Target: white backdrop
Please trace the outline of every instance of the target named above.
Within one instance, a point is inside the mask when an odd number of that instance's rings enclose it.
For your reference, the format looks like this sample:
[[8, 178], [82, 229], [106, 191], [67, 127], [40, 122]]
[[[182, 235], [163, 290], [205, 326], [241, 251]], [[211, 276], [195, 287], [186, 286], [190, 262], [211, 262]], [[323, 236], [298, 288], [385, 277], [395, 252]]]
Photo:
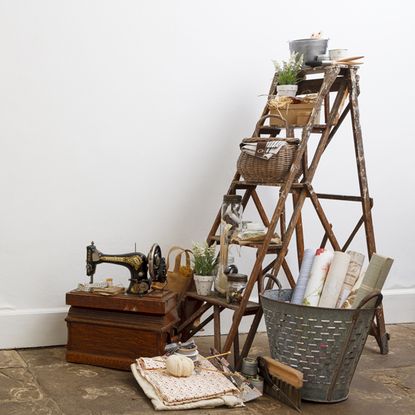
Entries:
[[[373, 2], [350, 1], [345, 8], [336, 2], [298, 1], [295, 7], [272, 1], [116, 1], [112, 0], [80, 1], [0, 1], [0, 186], [2, 197], [0, 208], [0, 347], [32, 346], [65, 342], [65, 292], [85, 280], [85, 247], [92, 239], [104, 253], [131, 252], [136, 241], [138, 250], [147, 253], [153, 242], [158, 241], [166, 253], [173, 243], [189, 247], [192, 241], [205, 239], [234, 171], [240, 139], [250, 134], [263, 107], [273, 73], [271, 60], [288, 57], [288, 40], [307, 36], [314, 31], [323, 30], [331, 48], [344, 48], [367, 57], [361, 71], [361, 111], [370, 193], [375, 199], [374, 220], [378, 252], [396, 259], [386, 287], [390, 297], [385, 316], [391, 321], [415, 321], [414, 299], [415, 285], [412, 255], [414, 236], [413, 166], [414, 137], [411, 131], [414, 90], [397, 85], [406, 85], [414, 65], [411, 2]], [[314, 183], [317, 191], [356, 194], [358, 190], [350, 125], [347, 121], [324, 157]], [[345, 238], [359, 216], [358, 205], [326, 205], [335, 230]], [[323, 232], [310, 208], [306, 208], [306, 245], [313, 246], [320, 242]], [[113, 276], [126, 285], [129, 271], [116, 266], [100, 265], [95, 279]], [[275, 196], [267, 189], [262, 193], [270, 207]], [[242, 271], [248, 271], [248, 260], [237, 257]], [[362, 237], [351, 247], [366, 251]]]

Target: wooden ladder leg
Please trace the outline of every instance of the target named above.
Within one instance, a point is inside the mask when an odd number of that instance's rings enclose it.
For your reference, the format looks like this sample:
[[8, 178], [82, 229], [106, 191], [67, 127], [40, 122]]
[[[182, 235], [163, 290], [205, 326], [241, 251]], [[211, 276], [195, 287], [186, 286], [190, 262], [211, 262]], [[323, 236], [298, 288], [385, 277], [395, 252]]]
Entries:
[[383, 306], [381, 304], [376, 310], [375, 314], [375, 318], [376, 322], [373, 320], [371, 328], [371, 333], [375, 338], [377, 342], [380, 349], [380, 354], [388, 354], [389, 348], [388, 342], [390, 338], [389, 333], [386, 332], [384, 316], [383, 310]]
[[[298, 268], [300, 269], [304, 253], [304, 236], [303, 231], [302, 216], [300, 212], [299, 218], [296, 225], [296, 231], [295, 229], [296, 239], [297, 255], [298, 263]], [[294, 191], [292, 192], [293, 202], [293, 207], [295, 208], [297, 200], [298, 200], [298, 191]]]
[[369, 259], [376, 250], [373, 225], [371, 211], [371, 207], [366, 170], [362, 136], [358, 103], [358, 82], [355, 68], [350, 68], [350, 104], [354, 142], [356, 159], [358, 174], [360, 191], [362, 199], [362, 206], [368, 253]]
[[[358, 174], [360, 192], [362, 199], [363, 221], [365, 229], [367, 247], [369, 259], [376, 251], [374, 232], [371, 210], [371, 203], [369, 193], [364, 154], [362, 135], [360, 121], [360, 116], [358, 104], [358, 95], [359, 89], [358, 80], [358, 76], [355, 68], [350, 68], [350, 107], [356, 159]], [[381, 354], [388, 354], [388, 335], [386, 332], [383, 310], [379, 309], [376, 314], [376, 318], [377, 324], [372, 324], [372, 330], [379, 345]]]
[[221, 330], [220, 313], [221, 311], [220, 306], [214, 304], [213, 309], [214, 330], [214, 346], [218, 353], [221, 353]]
[[240, 360], [241, 360], [240, 356], [239, 337], [239, 331], [237, 331], [234, 341], [233, 345], [234, 353], [234, 367], [235, 369], [238, 365]]
[[242, 359], [248, 355], [251, 347], [259, 326], [263, 313], [262, 307], [260, 308], [259, 308], [255, 315], [243, 347], [239, 358], [238, 361], [235, 361], [235, 369], [239, 371], [241, 369], [242, 365]]
[[310, 198], [317, 214], [323, 227], [325, 231], [325, 234], [330, 242], [332, 246], [335, 251], [340, 251], [340, 246], [333, 232], [331, 224], [328, 220], [317, 196], [312, 186], [309, 183], [307, 186], [307, 191]]
[[[240, 359], [235, 364], [235, 369], [240, 371], [242, 363], [242, 359], [248, 355], [251, 348], [260, 323], [263, 315], [263, 310], [261, 306], [257, 311], [251, 324], [251, 326], [244, 344], [242, 351], [240, 355]], [[282, 266], [286, 274], [288, 280], [292, 288], [294, 289], [295, 283], [292, 285], [293, 278], [290, 270], [289, 269], [288, 265], [284, 259]], [[276, 262], [273, 260], [272, 264]]]

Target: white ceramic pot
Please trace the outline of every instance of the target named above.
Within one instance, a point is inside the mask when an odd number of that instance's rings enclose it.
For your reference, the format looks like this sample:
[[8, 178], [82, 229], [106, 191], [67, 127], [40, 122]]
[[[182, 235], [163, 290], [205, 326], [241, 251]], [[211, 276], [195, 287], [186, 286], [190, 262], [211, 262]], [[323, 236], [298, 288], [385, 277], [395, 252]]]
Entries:
[[277, 96], [282, 96], [295, 97], [298, 89], [298, 85], [277, 85]]
[[194, 275], [194, 279], [196, 287], [197, 293], [197, 294], [205, 296], [210, 295], [214, 279], [214, 276], [206, 276]]

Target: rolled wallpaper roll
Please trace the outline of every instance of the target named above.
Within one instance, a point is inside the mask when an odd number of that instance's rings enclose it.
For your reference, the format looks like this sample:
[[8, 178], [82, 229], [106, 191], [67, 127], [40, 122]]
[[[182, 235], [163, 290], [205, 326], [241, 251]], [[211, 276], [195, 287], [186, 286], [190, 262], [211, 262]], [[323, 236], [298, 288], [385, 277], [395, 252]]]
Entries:
[[334, 255], [332, 251], [327, 251], [323, 249], [318, 249], [315, 256], [311, 270], [310, 276], [307, 285], [304, 297], [303, 304], [306, 305], [316, 306], [318, 305], [322, 289], [323, 289], [324, 282], [328, 272], [333, 255]]
[[363, 267], [358, 278], [353, 287], [347, 298], [343, 303], [341, 308], [345, 309], [349, 309], [352, 308], [352, 305], [356, 297], [358, 289], [359, 289], [363, 280], [366, 270], [367, 267]]
[[351, 258], [349, 254], [337, 250], [334, 254], [324, 285], [318, 305], [320, 307], [334, 308], [335, 307], [346, 276]]
[[[364, 277], [362, 283], [357, 291], [356, 297], [352, 305], [352, 308], [357, 308], [362, 300], [369, 294], [375, 290], [381, 291], [387, 276], [393, 263], [393, 259], [375, 254], [374, 253], [370, 261]], [[364, 308], [373, 306], [374, 301], [372, 301], [364, 306], [366, 307]]]
[[365, 257], [363, 254], [353, 251], [346, 251], [350, 256], [350, 261], [347, 272], [339, 297], [337, 301], [336, 308], [341, 308], [344, 303], [351, 292], [355, 284], [359, 277], [363, 264]]
[[305, 249], [303, 259], [302, 261], [298, 279], [297, 280], [296, 286], [294, 289], [293, 294], [291, 299], [291, 303], [296, 304], [302, 304], [308, 281], [310, 276], [311, 270], [315, 255], [316, 249]]

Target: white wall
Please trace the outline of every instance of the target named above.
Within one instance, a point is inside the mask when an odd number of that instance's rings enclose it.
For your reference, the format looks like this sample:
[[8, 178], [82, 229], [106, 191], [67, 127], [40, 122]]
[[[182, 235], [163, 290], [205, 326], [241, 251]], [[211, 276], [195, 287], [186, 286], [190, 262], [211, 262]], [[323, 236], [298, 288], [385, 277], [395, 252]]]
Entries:
[[[414, 65], [412, 9], [409, 2], [348, 2], [301, 1], [286, 6], [276, 1], [116, 1], [0, 0], [0, 186], [2, 197], [0, 208], [0, 347], [32, 346], [65, 342], [65, 292], [85, 280], [85, 246], [93, 239], [99, 249], [109, 253], [132, 251], [135, 242], [145, 254], [155, 240], [166, 250], [173, 244], [189, 246], [191, 241], [205, 238], [235, 169], [240, 138], [250, 135], [266, 100], [259, 95], [267, 93], [273, 74], [271, 59], [288, 57], [288, 40], [305, 36], [316, 30], [324, 30], [332, 48], [345, 47], [366, 57], [361, 73], [361, 111], [370, 191], [375, 200], [374, 218], [378, 252], [396, 258], [386, 289], [413, 297], [415, 286], [413, 262], [411, 256], [413, 237], [413, 163], [414, 139], [410, 131], [414, 93], [409, 82]], [[316, 179], [317, 191], [358, 194], [349, 122], [340, 131], [322, 163]], [[346, 205], [329, 209], [334, 226], [344, 237], [358, 217], [358, 208]], [[308, 226], [307, 245], [317, 244], [323, 233], [311, 211], [305, 215]], [[129, 272], [116, 266], [102, 265], [97, 272], [97, 279], [112, 275], [126, 284]], [[391, 321], [395, 309], [400, 312], [398, 321], [415, 319], [415, 310], [398, 305], [389, 312]], [[352, 247], [365, 250], [362, 237]], [[263, 193], [271, 206], [272, 194]], [[394, 89], [402, 81], [403, 90]]]

